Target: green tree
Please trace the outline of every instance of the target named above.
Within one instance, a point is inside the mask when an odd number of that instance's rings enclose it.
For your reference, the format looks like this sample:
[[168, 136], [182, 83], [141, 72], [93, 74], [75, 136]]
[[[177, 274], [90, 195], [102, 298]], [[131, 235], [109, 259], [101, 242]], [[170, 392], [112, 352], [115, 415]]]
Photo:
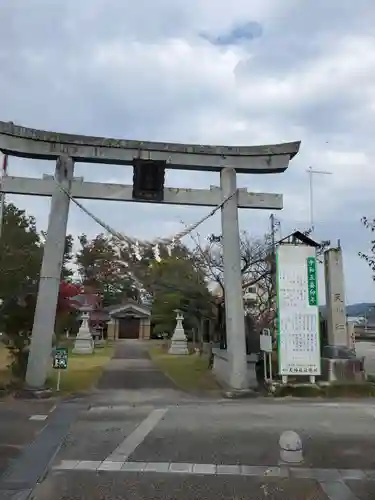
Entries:
[[42, 242], [36, 228], [34, 217], [29, 216], [22, 210], [11, 204], [5, 204], [2, 233], [0, 243], [0, 297], [2, 301], [0, 319], [0, 329], [9, 340], [8, 346], [12, 355], [12, 362], [11, 367], [14, 375], [23, 377], [25, 372], [27, 360], [27, 351], [25, 350], [32, 327], [35, 308], [36, 298], [43, 248]]
[[125, 298], [138, 299], [138, 293], [133, 281], [129, 275], [126, 265], [119, 257], [115, 244], [108, 238], [102, 234], [100, 234], [90, 241], [84, 233], [78, 239], [81, 246], [75, 257], [79, 272], [83, 285], [87, 286], [91, 288], [102, 295], [104, 306], [116, 304]]
[[74, 261], [74, 257], [73, 250], [74, 239], [72, 235], [67, 235], [66, 237], [65, 244], [63, 261], [61, 277], [62, 280], [68, 281], [72, 280], [73, 275], [73, 271], [72, 267], [71, 267]]
[[[370, 248], [367, 253], [359, 252], [359, 256], [366, 262], [370, 269], [372, 273], [373, 280], [375, 281], [375, 240], [373, 237], [370, 241]], [[369, 219], [366, 217], [362, 217], [361, 221], [365, 228], [369, 230], [373, 234], [375, 231], [375, 219]]]
[[[7, 345], [12, 356], [11, 367], [13, 374], [17, 377], [23, 378], [25, 374], [28, 355], [28, 346], [33, 324], [40, 273], [43, 251], [44, 233], [39, 234], [36, 228], [35, 218], [26, 214], [25, 210], [20, 210], [14, 204], [10, 203], [4, 206], [2, 234], [0, 241], [0, 331], [4, 333], [7, 340]], [[65, 293], [64, 288], [60, 287], [62, 291], [58, 300], [55, 329], [59, 330], [58, 325], [66, 321], [69, 313], [62, 295]], [[72, 275], [68, 265], [71, 259], [71, 255], [73, 239], [68, 235], [64, 258], [64, 265], [62, 275], [68, 277]]]
[[[144, 258], [138, 262], [137, 277], [141, 279], [147, 291], [153, 296], [152, 319], [155, 326], [155, 333], [167, 332], [172, 334], [175, 324], [176, 309], [182, 310], [185, 318], [184, 325], [186, 330], [194, 329], [200, 331], [203, 318], [213, 318], [213, 298], [208, 289], [203, 271], [197, 265], [197, 261], [187, 247], [181, 245], [174, 249], [170, 257], [165, 245], [160, 244], [159, 249], [162, 261], [157, 262], [150, 248], [144, 248], [142, 253]], [[143, 265], [143, 275], [140, 269]]]
[[108, 238], [101, 234], [91, 241], [83, 234], [79, 239], [82, 249], [77, 253], [76, 261], [84, 284], [92, 287], [104, 295], [106, 305], [118, 302], [123, 298], [141, 299], [145, 294], [151, 295], [153, 300], [152, 313], [152, 320], [155, 325], [155, 333], [164, 331], [171, 333], [175, 325], [175, 309], [181, 309], [185, 315], [185, 327], [199, 329], [203, 318], [212, 317], [212, 297], [207, 288], [204, 274], [197, 265], [197, 261], [191, 252], [185, 247], [181, 245], [175, 248], [170, 257], [166, 244], [158, 244], [161, 262], [155, 259], [155, 245], [150, 243], [139, 242], [139, 247], [142, 258], [138, 259], [134, 253], [134, 244], [116, 239], [112, 237]]

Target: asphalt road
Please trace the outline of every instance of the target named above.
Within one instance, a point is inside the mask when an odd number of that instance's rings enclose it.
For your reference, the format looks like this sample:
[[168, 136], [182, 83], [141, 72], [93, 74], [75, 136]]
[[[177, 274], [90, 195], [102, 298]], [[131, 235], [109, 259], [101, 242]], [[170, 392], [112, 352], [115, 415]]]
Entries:
[[[370, 499], [375, 491], [375, 406], [371, 404], [346, 404], [262, 402], [252, 400], [247, 402], [189, 403], [160, 408], [141, 405], [88, 409], [73, 426], [63, 446], [54, 461], [52, 471], [35, 492], [35, 500], [112, 499], [176, 499], [189, 500], [193, 498], [220, 499], [321, 499]], [[280, 463], [279, 437], [286, 430], [294, 430], [300, 435], [303, 445], [303, 462], [289, 467]], [[328, 486], [347, 488], [338, 491], [337, 496], [327, 496], [323, 488]], [[344, 497], [346, 490], [356, 496]]]
[[[34, 491], [34, 500], [106, 500], [139, 499], [188, 500], [198, 498], [208, 500], [226, 499], [309, 500], [370, 500], [375, 498], [375, 406], [374, 402], [338, 403], [256, 399], [237, 401], [215, 401], [193, 400], [172, 389], [168, 380], [164, 385], [140, 347], [133, 343], [129, 349], [129, 359], [125, 359], [127, 350], [123, 347], [122, 355], [109, 368], [112, 372], [117, 362], [117, 377], [121, 377], [121, 362], [127, 377], [149, 376], [144, 390], [128, 380], [126, 388], [118, 389], [108, 388], [93, 394], [90, 407], [81, 412], [79, 418], [71, 427], [45, 478]], [[279, 436], [288, 429], [297, 432], [302, 440], [303, 462], [288, 465], [281, 461]], [[156, 381], [153, 387], [152, 376]]]
[[17, 459], [25, 447], [34, 440], [40, 431], [47, 425], [49, 417], [54, 407], [54, 402], [50, 401], [19, 401], [11, 399], [0, 401], [0, 479], [12, 462]]
[[[55, 476], [53, 482], [49, 480], [39, 488], [37, 498], [49, 499], [62, 498], [66, 500], [97, 500], [144, 500], [148, 499], [159, 500], [171, 499], [176, 500], [226, 499], [245, 500], [265, 499], [274, 500], [287, 500], [298, 499], [324, 500], [328, 498], [314, 480], [265, 480], [249, 477], [224, 477], [172, 475], [162, 475], [155, 473], [144, 474], [128, 473], [117, 474], [111, 473], [102, 473], [94, 474], [86, 472], [74, 473], [68, 475]], [[57, 497], [55, 491], [58, 487], [61, 496]]]

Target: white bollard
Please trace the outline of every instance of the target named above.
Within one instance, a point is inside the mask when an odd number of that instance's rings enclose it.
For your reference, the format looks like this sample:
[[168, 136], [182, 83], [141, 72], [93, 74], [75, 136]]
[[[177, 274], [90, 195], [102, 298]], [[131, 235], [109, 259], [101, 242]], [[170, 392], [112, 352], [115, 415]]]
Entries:
[[280, 464], [298, 464], [303, 462], [303, 452], [302, 441], [300, 437], [296, 432], [292, 431], [286, 431], [281, 434], [279, 441], [280, 451]]

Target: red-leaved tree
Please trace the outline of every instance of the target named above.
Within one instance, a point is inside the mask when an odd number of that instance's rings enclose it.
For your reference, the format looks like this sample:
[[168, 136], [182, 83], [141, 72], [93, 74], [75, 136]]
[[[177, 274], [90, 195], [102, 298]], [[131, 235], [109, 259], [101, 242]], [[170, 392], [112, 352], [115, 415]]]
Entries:
[[76, 303], [77, 302], [71, 299], [80, 294], [81, 290], [81, 286], [77, 284], [71, 283], [72, 282], [61, 281], [60, 285], [59, 292], [57, 307], [57, 314], [65, 313], [71, 311]]
[[59, 289], [58, 302], [57, 302], [55, 326], [55, 333], [57, 338], [66, 331], [76, 327], [77, 319], [77, 307], [78, 303], [73, 299], [81, 293], [81, 285], [65, 281], [61, 281]]

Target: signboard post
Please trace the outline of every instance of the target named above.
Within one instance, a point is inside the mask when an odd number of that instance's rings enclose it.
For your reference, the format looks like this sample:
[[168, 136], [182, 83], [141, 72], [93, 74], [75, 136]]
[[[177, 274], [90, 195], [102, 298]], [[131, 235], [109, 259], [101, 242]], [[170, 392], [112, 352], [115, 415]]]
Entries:
[[286, 384], [288, 376], [310, 376], [311, 383], [315, 383], [315, 377], [321, 374], [319, 320], [317, 268], [315, 254], [315, 248], [304, 244], [281, 244], [277, 250], [277, 279], [278, 345], [279, 373]]
[[270, 330], [265, 327], [260, 335], [260, 348], [263, 352], [264, 374], [264, 378], [267, 382], [267, 356], [269, 363], [269, 379], [272, 383], [272, 338]]
[[59, 347], [55, 349], [53, 359], [53, 368], [57, 370], [57, 381], [56, 390], [59, 391], [60, 389], [61, 374], [61, 370], [66, 370], [68, 365], [68, 348]]

